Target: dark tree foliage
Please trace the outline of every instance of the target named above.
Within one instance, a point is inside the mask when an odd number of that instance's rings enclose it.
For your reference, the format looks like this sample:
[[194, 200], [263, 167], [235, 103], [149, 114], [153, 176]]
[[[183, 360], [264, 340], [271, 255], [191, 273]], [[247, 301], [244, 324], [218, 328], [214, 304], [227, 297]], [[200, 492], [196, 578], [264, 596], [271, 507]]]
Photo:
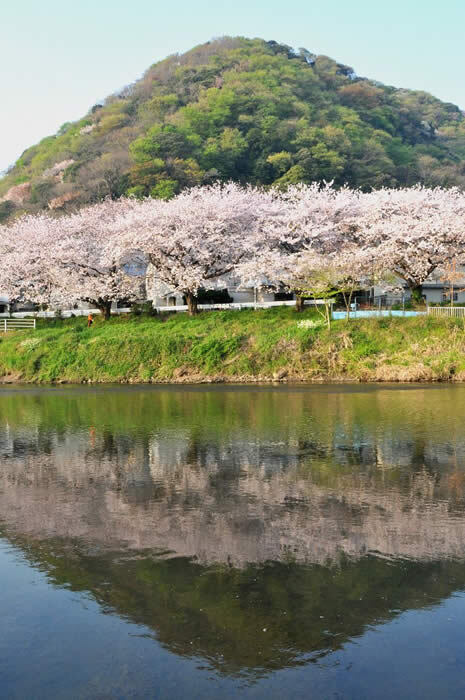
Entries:
[[13, 202], [9, 200], [0, 202], [0, 224], [7, 220], [14, 211], [15, 210], [15, 206]]

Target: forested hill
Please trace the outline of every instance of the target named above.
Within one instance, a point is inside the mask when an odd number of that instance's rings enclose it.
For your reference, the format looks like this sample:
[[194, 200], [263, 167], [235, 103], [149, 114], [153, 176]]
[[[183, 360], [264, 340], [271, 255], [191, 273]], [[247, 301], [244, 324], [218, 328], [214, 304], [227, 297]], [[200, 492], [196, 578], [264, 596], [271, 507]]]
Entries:
[[125, 194], [166, 198], [187, 186], [221, 180], [283, 185], [324, 179], [366, 188], [418, 183], [465, 186], [465, 118], [457, 106], [443, 102], [424, 92], [393, 88], [358, 76], [352, 69], [329, 58], [262, 39], [224, 38], [206, 43], [182, 55], [173, 55], [149, 68], [140, 80], [91, 108], [80, 121], [64, 124], [56, 134], [27, 149], [0, 182], [0, 221], [25, 211], [65, 210], [108, 196], [115, 198]]

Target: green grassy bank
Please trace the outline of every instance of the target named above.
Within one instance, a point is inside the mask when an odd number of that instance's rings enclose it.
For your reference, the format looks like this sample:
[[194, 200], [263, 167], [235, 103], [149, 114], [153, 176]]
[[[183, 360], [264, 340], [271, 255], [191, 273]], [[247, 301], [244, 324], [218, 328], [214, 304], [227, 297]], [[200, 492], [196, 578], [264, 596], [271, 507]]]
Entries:
[[[37, 330], [10, 333], [0, 336], [0, 376], [4, 381], [33, 382], [140, 382], [268, 381], [273, 380], [302, 381], [329, 380], [379, 381], [465, 381], [465, 327], [462, 320], [427, 317], [366, 319], [333, 322], [331, 330], [319, 323], [319, 317], [309, 310], [299, 314], [289, 307], [260, 311], [220, 312], [203, 313], [194, 319], [182, 314], [163, 317], [127, 316], [114, 318], [107, 322], [97, 319], [92, 328], [87, 330], [85, 319], [39, 321]], [[317, 327], [303, 327], [298, 323], [304, 320], [315, 321]]]

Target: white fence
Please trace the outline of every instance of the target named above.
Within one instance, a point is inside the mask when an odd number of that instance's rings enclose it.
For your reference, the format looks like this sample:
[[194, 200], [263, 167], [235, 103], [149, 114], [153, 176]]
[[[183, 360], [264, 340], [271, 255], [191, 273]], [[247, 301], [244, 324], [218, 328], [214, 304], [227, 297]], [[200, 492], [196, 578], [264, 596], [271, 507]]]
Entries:
[[452, 306], [442, 307], [436, 307], [428, 306], [427, 311], [428, 314], [440, 317], [465, 317], [465, 307]]
[[2, 318], [0, 321], [0, 331], [5, 333], [9, 331], [36, 329], [36, 318]]
[[[242, 303], [236, 302], [220, 304], [198, 304], [198, 310], [231, 310], [254, 309], [263, 309], [284, 306], [288, 306], [293, 307], [297, 305], [295, 300], [289, 301], [257, 302], [246, 302]], [[188, 310], [188, 305], [179, 305], [177, 306], [160, 306], [152, 307], [159, 312], [184, 312]], [[334, 304], [333, 299], [327, 302], [324, 300], [305, 300], [303, 304], [310, 305], [315, 305]]]
[[[10, 314], [0, 314], [0, 330], [5, 319], [13, 320], [14, 319], [33, 320], [38, 319], [53, 319], [58, 317], [69, 318], [75, 316], [88, 316], [88, 314], [97, 315], [101, 312], [97, 309], [73, 309], [71, 310], [61, 310], [57, 316], [57, 311], [35, 311], [13, 312]], [[128, 313], [132, 312], [130, 308], [122, 308], [124, 309], [112, 310], [112, 314]]]
[[[289, 301], [255, 302], [237, 303], [213, 304], [198, 304], [198, 310], [231, 310], [254, 309], [263, 309], [284, 306], [292, 307], [296, 305], [296, 300]], [[5, 319], [48, 318], [57, 318], [57, 312], [53, 311], [41, 311], [37, 312], [29, 311], [23, 312], [13, 312], [11, 315], [7, 314], [0, 314], [0, 327]], [[71, 310], [62, 310], [58, 313], [60, 317], [67, 318], [74, 316], [86, 316], [90, 313], [94, 315], [100, 314], [99, 309], [73, 309]], [[188, 311], [188, 305], [178, 305], [176, 306], [153, 306], [153, 310], [157, 312], [184, 312]], [[304, 305], [334, 305], [334, 300], [305, 300]], [[121, 308], [117, 309], [112, 309], [111, 313], [117, 315], [126, 313], [130, 313], [134, 310], [130, 308]]]

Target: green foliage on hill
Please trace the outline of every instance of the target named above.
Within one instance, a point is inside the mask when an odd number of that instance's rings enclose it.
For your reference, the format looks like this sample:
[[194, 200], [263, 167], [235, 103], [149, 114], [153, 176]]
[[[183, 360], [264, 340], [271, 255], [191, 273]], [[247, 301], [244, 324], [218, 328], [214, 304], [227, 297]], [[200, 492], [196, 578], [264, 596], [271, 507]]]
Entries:
[[[441, 101], [424, 92], [393, 88], [356, 76], [352, 69], [327, 57], [262, 39], [224, 38], [201, 45], [183, 55], [173, 55], [149, 68], [141, 79], [95, 107], [81, 120], [63, 125], [57, 134], [26, 150], [0, 183], [0, 196], [16, 203], [12, 214], [49, 207], [59, 210], [109, 196], [116, 198], [124, 194], [168, 198], [184, 187], [221, 180], [283, 185], [326, 179], [367, 189], [384, 185], [399, 186], [422, 182], [428, 185], [465, 185], [465, 119], [458, 107]], [[29, 182], [18, 199], [9, 188]], [[12, 205], [1, 206], [0, 218], [10, 217]]]

